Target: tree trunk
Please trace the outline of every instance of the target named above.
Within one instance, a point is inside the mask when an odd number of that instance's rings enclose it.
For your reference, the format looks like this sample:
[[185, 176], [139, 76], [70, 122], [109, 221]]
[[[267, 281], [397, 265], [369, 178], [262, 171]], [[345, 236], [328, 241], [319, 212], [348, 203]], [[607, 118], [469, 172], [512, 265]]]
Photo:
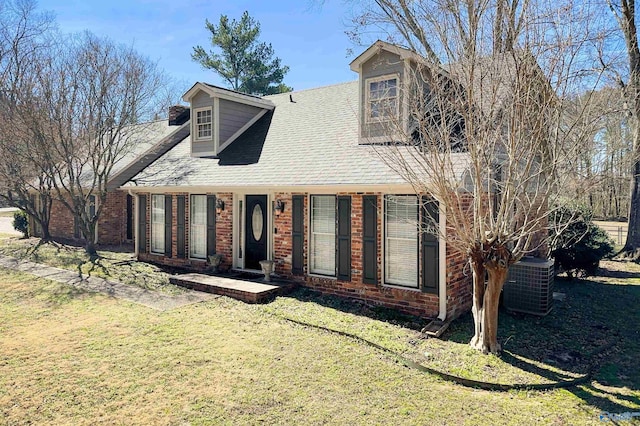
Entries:
[[[471, 255], [473, 272], [474, 289], [472, 310], [474, 318], [475, 333], [469, 345], [485, 354], [490, 353], [496, 354], [500, 352], [501, 347], [497, 340], [498, 314], [500, 295], [508, 274], [508, 267], [511, 261], [511, 253], [504, 247], [499, 245]], [[488, 280], [485, 287], [485, 274], [488, 274]]]
[[485, 270], [483, 260], [479, 258], [472, 258], [473, 280], [473, 301], [472, 312], [474, 320], [474, 336], [470, 342], [470, 346], [476, 348], [483, 340], [482, 328], [483, 308], [483, 304], [485, 289]]
[[487, 265], [488, 279], [488, 283], [484, 299], [483, 318], [483, 341], [481, 349], [484, 353], [490, 352], [496, 354], [500, 352], [501, 347], [497, 340], [498, 316], [499, 301], [502, 289], [507, 277], [508, 270], [508, 266], [497, 266]]
[[85, 252], [92, 258], [97, 257], [97, 252], [95, 244], [93, 240], [94, 239], [87, 238], [85, 242]]
[[626, 45], [629, 58], [629, 81], [626, 88], [626, 93], [632, 107], [633, 125], [633, 162], [631, 179], [628, 230], [627, 239], [624, 247], [618, 256], [635, 259], [640, 258], [640, 124], [640, 47], [638, 43], [637, 30], [635, 20], [635, 0], [622, 0], [620, 4], [620, 14], [616, 16], [625, 38]]
[[[637, 259], [640, 257], [640, 160], [634, 160], [633, 173], [631, 180], [631, 193], [629, 209], [627, 239], [621, 253], [623, 257]], [[637, 145], [638, 141], [636, 140], [634, 145]]]
[[52, 239], [49, 228], [49, 223], [47, 222], [45, 223], [41, 223], [41, 229], [42, 231], [41, 240], [47, 242], [52, 240]]
[[82, 228], [87, 228], [83, 232], [85, 239], [85, 251], [92, 259], [97, 257], [97, 253], [95, 241], [96, 231], [96, 222], [91, 222]]

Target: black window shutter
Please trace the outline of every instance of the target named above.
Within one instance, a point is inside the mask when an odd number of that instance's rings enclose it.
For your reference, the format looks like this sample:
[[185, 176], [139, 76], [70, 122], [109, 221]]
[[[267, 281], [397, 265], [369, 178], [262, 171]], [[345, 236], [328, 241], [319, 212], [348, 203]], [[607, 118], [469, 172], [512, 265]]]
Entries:
[[177, 258], [185, 258], [186, 251], [185, 222], [185, 195], [177, 195], [177, 215], [176, 219], [177, 225], [177, 236], [176, 234], [177, 242]]
[[165, 246], [164, 251], [165, 257], [172, 257], [172, 195], [165, 195], [164, 199], [165, 209]]
[[351, 196], [337, 196], [337, 253], [336, 251], [337, 276], [338, 280], [351, 281]]
[[298, 275], [303, 274], [303, 263], [304, 227], [304, 195], [293, 195], [292, 198], [292, 273]]
[[363, 197], [363, 283], [372, 284], [377, 284], [378, 271], [377, 250], [377, 231], [378, 213], [377, 196], [373, 195], [368, 195]]
[[126, 240], [133, 240], [133, 219], [134, 221], [133, 212], [133, 197], [127, 193], [126, 198]]
[[207, 195], [207, 255], [210, 256], [216, 254], [216, 195]]
[[423, 196], [421, 205], [422, 223], [423, 230], [422, 235], [422, 275], [423, 279], [422, 288], [423, 292], [438, 294], [439, 288], [439, 250], [438, 235], [436, 231], [432, 229], [430, 233], [428, 229], [434, 227], [434, 222], [439, 224], [439, 210], [438, 203], [432, 199]]
[[147, 222], [146, 218], [147, 210], [147, 199], [146, 195], [138, 195], [138, 249], [139, 253], [147, 253]]

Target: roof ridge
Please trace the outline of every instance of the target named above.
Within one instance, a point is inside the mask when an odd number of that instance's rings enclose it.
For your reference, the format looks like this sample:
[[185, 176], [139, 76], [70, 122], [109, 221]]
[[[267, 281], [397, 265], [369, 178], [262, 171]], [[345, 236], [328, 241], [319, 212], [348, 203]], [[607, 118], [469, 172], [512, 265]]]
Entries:
[[351, 81], [336, 83], [326, 85], [322, 86], [304, 89], [281, 93], [269, 95], [264, 96], [264, 98], [270, 98], [276, 96], [286, 95], [312, 91], [316, 90], [320, 90], [332, 87], [350, 84], [357, 83], [358, 81], [357, 79]]

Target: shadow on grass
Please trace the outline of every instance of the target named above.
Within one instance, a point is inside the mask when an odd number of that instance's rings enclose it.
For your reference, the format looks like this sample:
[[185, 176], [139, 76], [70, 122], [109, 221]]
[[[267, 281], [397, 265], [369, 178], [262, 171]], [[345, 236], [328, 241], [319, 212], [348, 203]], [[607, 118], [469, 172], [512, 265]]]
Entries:
[[640, 278], [640, 272], [635, 272], [623, 271], [611, 269], [604, 267], [600, 267], [598, 273], [599, 276], [605, 277], [625, 279], [636, 279]]
[[37, 298], [45, 302], [49, 307], [53, 307], [55, 308], [60, 307], [69, 303], [75, 299], [86, 296], [89, 293], [81, 289], [72, 286], [57, 284], [41, 288], [36, 294]]
[[398, 325], [412, 330], [419, 331], [425, 326], [428, 320], [415, 316], [403, 313], [399, 311], [381, 306], [371, 305], [355, 299], [330, 295], [326, 295], [304, 287], [300, 287], [287, 295], [287, 296], [302, 302], [311, 302], [343, 312], [366, 317], [376, 320], [386, 322], [394, 325]]
[[[593, 372], [591, 384], [569, 389], [587, 403], [604, 411], [617, 412], [637, 411], [640, 406], [640, 370], [637, 363], [637, 355], [640, 351], [640, 286], [600, 282], [596, 276], [589, 279], [572, 280], [556, 279], [555, 290], [566, 294], [566, 301], [554, 301], [554, 309], [545, 317], [509, 313], [501, 308], [498, 333], [503, 345], [502, 360], [516, 367], [554, 381], [568, 378], [555, 368], [578, 375]], [[472, 337], [472, 316], [468, 314], [454, 322], [443, 338], [460, 343], [467, 343]], [[606, 270], [603, 275], [630, 278], [640, 277], [638, 273]], [[549, 369], [540, 366], [548, 365]]]
[[[498, 335], [504, 348], [500, 359], [516, 368], [555, 382], [566, 381], [592, 373], [592, 382], [568, 389], [588, 404], [600, 410], [615, 413], [640, 411], [640, 369], [637, 362], [637, 355], [640, 351], [640, 286], [599, 281], [597, 276], [589, 279], [556, 280], [555, 290], [566, 294], [565, 301], [554, 301], [554, 309], [545, 317], [521, 314], [512, 314], [501, 308]], [[373, 306], [346, 298], [324, 295], [305, 288], [301, 288], [288, 295], [302, 302], [312, 302], [344, 312], [367, 317], [419, 331], [428, 320], [407, 315], [391, 309]], [[442, 337], [444, 341], [466, 344], [471, 340], [473, 333], [473, 318], [468, 312], [453, 322]], [[607, 277], [630, 278], [640, 277], [640, 273], [619, 271], [608, 269], [602, 274]]]

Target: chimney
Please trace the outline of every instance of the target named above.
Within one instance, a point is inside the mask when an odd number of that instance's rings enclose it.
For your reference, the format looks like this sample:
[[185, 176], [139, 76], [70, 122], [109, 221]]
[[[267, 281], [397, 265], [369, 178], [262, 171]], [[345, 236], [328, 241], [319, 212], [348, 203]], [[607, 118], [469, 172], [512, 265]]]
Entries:
[[169, 107], [169, 118], [168, 116], [170, 126], [178, 126], [184, 124], [188, 120], [190, 116], [189, 111], [189, 107], [182, 105], [174, 105]]

